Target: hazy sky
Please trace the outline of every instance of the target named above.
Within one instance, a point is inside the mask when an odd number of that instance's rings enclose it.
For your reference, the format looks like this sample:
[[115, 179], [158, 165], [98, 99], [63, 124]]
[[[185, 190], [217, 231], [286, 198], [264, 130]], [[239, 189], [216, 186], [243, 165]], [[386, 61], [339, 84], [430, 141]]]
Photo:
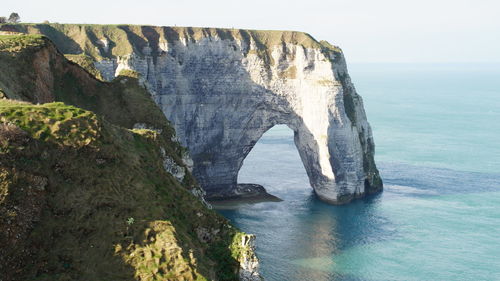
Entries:
[[227, 0], [207, 1], [179, 0], [175, 1], [165, 0], [120, 1], [92, 0], [81, 1], [61, 0], [24, 0], [10, 1], [4, 0], [0, 7], [0, 13], [7, 16], [13, 11], [18, 12], [24, 22], [40, 22], [46, 20], [63, 23], [118, 23], [239, 28], [262, 29], [296, 30], [308, 32], [317, 39], [326, 40], [341, 47], [345, 52], [348, 62], [500, 62], [500, 0], [330, 0], [305, 0], [301, 1], [287, 0]]

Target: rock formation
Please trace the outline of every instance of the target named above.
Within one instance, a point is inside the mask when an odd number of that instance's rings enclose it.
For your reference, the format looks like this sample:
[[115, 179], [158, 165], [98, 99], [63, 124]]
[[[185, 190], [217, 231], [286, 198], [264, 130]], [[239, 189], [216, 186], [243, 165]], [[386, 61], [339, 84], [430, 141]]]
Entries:
[[344, 57], [340, 49], [323, 41], [319, 42], [306, 33], [282, 31], [261, 31], [224, 29], [131, 26], [55, 25], [5, 26], [4, 30], [13, 30], [32, 33], [43, 33], [53, 40], [63, 53], [72, 54], [84, 53], [93, 58], [104, 79], [111, 80], [123, 70], [138, 71], [154, 100], [174, 126], [179, 141], [188, 148], [194, 163], [193, 173], [209, 197], [224, 197], [233, 195], [237, 182], [237, 176], [245, 158], [260, 137], [269, 129], [278, 124], [287, 124], [294, 132], [296, 145], [312, 186], [322, 200], [335, 204], [348, 202], [352, 199], [382, 190], [382, 182], [374, 162], [374, 144], [370, 127], [366, 119], [361, 97], [357, 94], [348, 74]]

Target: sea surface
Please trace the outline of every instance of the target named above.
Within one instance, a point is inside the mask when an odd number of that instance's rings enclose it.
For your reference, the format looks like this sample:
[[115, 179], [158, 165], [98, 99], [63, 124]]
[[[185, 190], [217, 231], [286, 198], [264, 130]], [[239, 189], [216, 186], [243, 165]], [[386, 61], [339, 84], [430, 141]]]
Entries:
[[261, 262], [261, 272], [267, 281], [304, 280], [367, 280], [500, 280], [500, 64], [351, 64], [349, 68], [352, 79], [359, 93], [363, 98], [368, 117], [373, 129], [376, 148], [376, 161], [384, 181], [385, 190], [380, 194], [342, 206], [331, 206], [319, 201], [313, 193], [293, 141], [293, 132], [284, 125], [276, 126], [267, 132], [249, 154], [239, 175], [239, 183], [260, 183], [270, 192], [285, 201], [253, 204], [242, 204], [218, 210], [243, 231], [257, 235], [257, 253]]

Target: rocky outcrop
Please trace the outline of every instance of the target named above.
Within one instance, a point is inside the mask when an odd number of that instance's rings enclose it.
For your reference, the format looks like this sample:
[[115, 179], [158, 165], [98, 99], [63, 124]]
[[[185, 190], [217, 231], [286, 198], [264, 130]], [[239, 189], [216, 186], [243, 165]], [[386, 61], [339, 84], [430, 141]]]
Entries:
[[239, 276], [240, 281], [259, 281], [263, 280], [259, 273], [259, 262], [255, 254], [255, 235], [250, 235], [246, 234], [241, 236], [241, 241], [240, 247], [245, 250], [241, 253], [239, 261], [240, 265]]
[[[374, 144], [370, 127], [366, 119], [361, 97], [357, 94], [348, 74], [344, 57], [340, 49], [325, 42], [318, 42], [307, 34], [298, 32], [233, 30], [223, 29], [125, 26], [112, 27], [92, 26], [54, 25], [49, 33], [46, 27], [41, 25], [25, 28], [24, 32], [40, 32], [52, 37], [64, 53], [85, 53], [96, 60], [95, 65], [106, 79], [111, 80], [125, 68], [139, 72], [154, 100], [174, 126], [181, 143], [188, 148], [194, 162], [193, 173], [209, 197], [233, 196], [237, 185], [237, 176], [245, 158], [255, 144], [266, 131], [277, 124], [287, 124], [294, 132], [296, 145], [312, 186], [319, 197], [325, 201], [336, 204], [348, 202], [352, 199], [382, 190], [382, 182], [374, 162]], [[62, 36], [76, 44], [67, 44]]]

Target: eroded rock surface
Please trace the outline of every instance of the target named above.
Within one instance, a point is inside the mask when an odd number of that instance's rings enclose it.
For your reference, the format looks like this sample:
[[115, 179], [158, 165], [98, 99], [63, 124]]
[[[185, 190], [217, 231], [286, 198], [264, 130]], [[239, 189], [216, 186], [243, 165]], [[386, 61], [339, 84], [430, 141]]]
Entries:
[[240, 263], [239, 277], [240, 281], [262, 281], [263, 279], [259, 272], [260, 263], [255, 254], [255, 235], [250, 235], [246, 234], [241, 236], [241, 247], [244, 249], [249, 249], [242, 253], [239, 261]]

